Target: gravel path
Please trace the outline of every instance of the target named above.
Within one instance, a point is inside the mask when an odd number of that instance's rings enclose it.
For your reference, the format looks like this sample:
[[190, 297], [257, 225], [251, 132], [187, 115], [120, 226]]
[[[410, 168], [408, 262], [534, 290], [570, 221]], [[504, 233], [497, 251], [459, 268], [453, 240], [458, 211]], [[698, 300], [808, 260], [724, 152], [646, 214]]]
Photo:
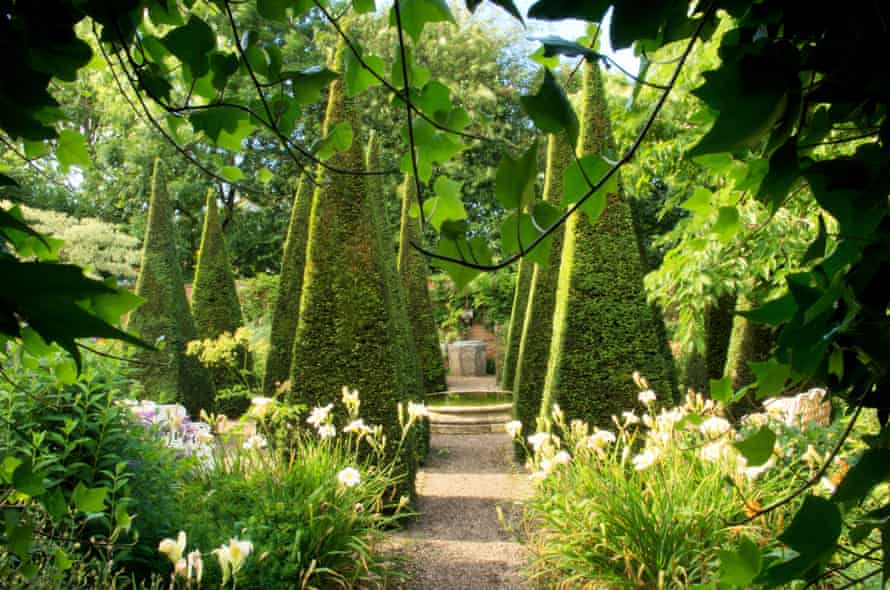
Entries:
[[418, 475], [418, 509], [421, 515], [415, 522], [397, 535], [397, 543], [408, 558], [413, 579], [408, 586], [414, 590], [522, 590], [528, 588], [518, 573], [525, 563], [523, 548], [503, 526], [496, 513], [499, 506], [507, 522], [517, 526], [521, 508], [521, 500], [532, 491], [527, 478], [511, 461], [512, 447], [507, 434], [484, 434], [480, 435], [433, 435], [432, 446], [427, 462]]

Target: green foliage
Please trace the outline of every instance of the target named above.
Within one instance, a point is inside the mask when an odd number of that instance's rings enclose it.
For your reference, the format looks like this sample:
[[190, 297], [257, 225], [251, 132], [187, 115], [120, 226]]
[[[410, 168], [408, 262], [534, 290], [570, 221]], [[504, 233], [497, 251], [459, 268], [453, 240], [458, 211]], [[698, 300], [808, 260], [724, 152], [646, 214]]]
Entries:
[[[657, 389], [670, 392], [673, 388], [673, 366], [657, 324], [662, 320], [646, 302], [642, 282], [644, 264], [628, 200], [619, 194], [611, 194], [596, 226], [592, 226], [585, 217], [573, 216], [566, 226], [554, 316], [553, 333], [541, 412], [546, 413], [551, 405], [558, 403], [570, 417], [583, 419], [596, 424], [604, 424], [628, 402], [615, 392], [625, 391], [632, 372], [637, 370], [644, 374]], [[584, 66], [584, 119], [579, 149], [580, 155], [609, 152], [612, 142], [598, 66], [589, 63]]]
[[[754, 362], [762, 362], [769, 358], [775, 342], [773, 331], [769, 326], [758, 324], [743, 315], [734, 315], [732, 329], [726, 357], [726, 365], [724, 374], [732, 379], [733, 388], [737, 391], [743, 387], [754, 383], [756, 379], [749, 363]], [[750, 303], [743, 299], [738, 302], [738, 311], [745, 311], [750, 309]]]
[[507, 341], [504, 350], [504, 358], [503, 365], [500, 375], [500, 384], [502, 389], [512, 391], [517, 368], [520, 344], [527, 308], [532, 277], [534, 267], [531, 261], [522, 260], [519, 265], [513, 298], [513, 303], [507, 335]]
[[[196, 334], [199, 339], [217, 338], [225, 333], [234, 334], [242, 325], [242, 315], [232, 272], [226, 251], [226, 247], [216, 203], [216, 194], [212, 191], [208, 191], [205, 220], [197, 263], [192, 293], [191, 307], [195, 323]], [[228, 374], [215, 371], [210, 371], [216, 388], [220, 388], [240, 382], [240, 378], [233, 382]], [[248, 369], [253, 366], [248, 350], [242, 349], [238, 354], [238, 365]]]
[[[526, 429], [531, 428], [540, 412], [553, 330], [553, 316], [562, 251], [563, 231], [558, 229], [553, 238], [553, 244], [546, 265], [535, 265], [529, 289], [527, 308], [520, 339], [513, 386], [513, 417], [521, 422]], [[572, 146], [562, 135], [549, 135], [544, 192], [544, 201], [551, 203], [558, 202], [562, 195], [561, 180], [574, 152]], [[517, 456], [522, 454], [522, 446], [516, 445]]]
[[[363, 395], [366, 418], [375, 424], [381, 424], [391, 440], [395, 440], [398, 421], [395, 409], [396, 402], [406, 398], [395, 319], [388, 314], [391, 293], [381, 247], [380, 228], [374, 222], [375, 215], [364, 178], [332, 174], [322, 170], [313, 200], [299, 323], [296, 334], [291, 372], [291, 399], [310, 405], [323, 405], [335, 401], [343, 384], [356, 389]], [[350, 121], [354, 130], [359, 130], [352, 100], [344, 96], [342, 81], [332, 84], [325, 124], [327, 129], [343, 121]], [[354, 142], [349, 150], [333, 157], [330, 163], [350, 169], [363, 169], [365, 164], [360, 142]], [[413, 489], [413, 452], [406, 452], [404, 469], [408, 472], [407, 487]]]
[[156, 400], [181, 400], [192, 415], [197, 415], [201, 409], [212, 407], [214, 392], [209, 373], [194, 359], [185, 355], [186, 344], [196, 337], [195, 325], [189, 308], [173, 239], [171, 209], [159, 162], [155, 162], [149, 220], [143, 245], [142, 262], [135, 292], [146, 300], [145, 304], [130, 315], [127, 327], [151, 343], [157, 343], [158, 350], [139, 350], [133, 357], [139, 363], [134, 370], [147, 396]]
[[312, 173], [302, 178], [294, 198], [281, 264], [278, 291], [272, 316], [269, 349], [263, 381], [263, 390], [268, 393], [275, 391], [277, 385], [287, 380], [293, 356], [293, 344], [298, 320], [307, 244], [314, 185], [310, 181]]
[[432, 306], [428, 284], [428, 266], [423, 256], [411, 245], [421, 241], [420, 221], [409, 213], [416, 200], [416, 187], [413, 177], [407, 176], [402, 187], [402, 209], [399, 239], [398, 269], [408, 306], [407, 311], [411, 326], [418, 363], [422, 376], [422, 384], [425, 394], [446, 391], [445, 370], [438, 329]]
[[[20, 539], [18, 547], [10, 536], [6, 538], [7, 548], [19, 554], [16, 560], [0, 546], [0, 571], [5, 579], [21, 582], [29, 563], [39, 565], [39, 573], [29, 587], [64, 588], [94, 587], [87, 580], [95, 580], [96, 588], [123, 570], [138, 578], [147, 577], [163, 567], [156, 550], [158, 541], [172, 531], [181, 512], [175, 498], [177, 469], [175, 457], [150, 432], [136, 424], [129, 409], [120, 404], [123, 395], [132, 389], [118, 362], [92, 355], [77, 379], [55, 377], [53, 367], [72, 362], [58, 350], [38, 359], [13, 349], [3, 369], [9, 379], [0, 383], [0, 404], [5, 408], [0, 420], [0, 491], [7, 529]], [[118, 546], [102, 546], [109, 541]]]

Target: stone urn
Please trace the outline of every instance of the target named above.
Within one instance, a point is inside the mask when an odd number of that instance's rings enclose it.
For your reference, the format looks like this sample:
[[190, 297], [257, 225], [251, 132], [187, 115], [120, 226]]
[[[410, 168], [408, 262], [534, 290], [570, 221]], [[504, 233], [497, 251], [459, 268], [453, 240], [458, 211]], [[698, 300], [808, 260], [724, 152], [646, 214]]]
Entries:
[[487, 345], [484, 341], [478, 340], [464, 340], [452, 342], [448, 344], [448, 357], [449, 375], [461, 377], [472, 376], [482, 376], [486, 375], [486, 357]]

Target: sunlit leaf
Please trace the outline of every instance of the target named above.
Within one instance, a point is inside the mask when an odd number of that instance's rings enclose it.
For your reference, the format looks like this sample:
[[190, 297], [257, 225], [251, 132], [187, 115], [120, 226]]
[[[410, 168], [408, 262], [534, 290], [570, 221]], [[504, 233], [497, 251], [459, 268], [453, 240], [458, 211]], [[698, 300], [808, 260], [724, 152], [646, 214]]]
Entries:
[[71, 166], [78, 166], [84, 168], [90, 167], [92, 163], [88, 150], [86, 140], [83, 135], [73, 130], [67, 129], [59, 132], [58, 144], [56, 151], [56, 156], [59, 162], [60, 168], [63, 173], [67, 173]]
[[523, 208], [534, 200], [535, 194], [535, 183], [537, 176], [537, 158], [538, 144], [536, 140], [519, 158], [513, 159], [508, 153], [503, 156], [497, 168], [496, 176], [495, 197], [506, 210]]
[[573, 145], [578, 142], [579, 124], [577, 116], [561, 86], [556, 81], [549, 69], [544, 69], [544, 79], [537, 94], [519, 97], [523, 109], [534, 122], [537, 127], [543, 131], [550, 133], [566, 132], [570, 141]]
[[[561, 205], [567, 206], [575, 203], [591, 191], [591, 187], [596, 185], [612, 167], [603, 157], [593, 154], [589, 154], [574, 161], [567, 167], [564, 175], [563, 194]], [[595, 224], [605, 207], [608, 195], [618, 192], [618, 174], [614, 174], [585, 201], [581, 208], [587, 216], [591, 224]]]
[[732, 443], [735, 448], [745, 457], [747, 466], [752, 467], [756, 467], [762, 465], [767, 462], [773, 453], [776, 440], [776, 435], [768, 426], [763, 426], [754, 433], [742, 440]]
[[[454, 22], [453, 16], [446, 0], [398, 0], [401, 20], [403, 30], [417, 43], [424, 27], [427, 23], [438, 22]], [[390, 8], [389, 25], [395, 27], [397, 23], [395, 10]]]

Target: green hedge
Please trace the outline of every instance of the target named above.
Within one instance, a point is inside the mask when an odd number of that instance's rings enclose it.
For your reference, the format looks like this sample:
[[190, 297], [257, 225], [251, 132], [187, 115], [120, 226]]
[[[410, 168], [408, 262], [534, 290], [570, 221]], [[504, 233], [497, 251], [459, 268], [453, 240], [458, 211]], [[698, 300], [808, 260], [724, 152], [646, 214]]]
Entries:
[[293, 355], [294, 338], [299, 316], [299, 310], [305, 264], [307, 242], [314, 184], [311, 172], [307, 171], [300, 181], [291, 210], [290, 221], [284, 247], [279, 284], [278, 294], [272, 316], [269, 350], [264, 374], [263, 389], [266, 393], [274, 393], [278, 385], [287, 380]]
[[[198, 338], [202, 339], [217, 338], [225, 332], [232, 334], [243, 325], [241, 309], [237, 294], [234, 278], [226, 250], [223, 232], [216, 201], [215, 193], [211, 190], [207, 194], [205, 219], [197, 260], [191, 306]], [[219, 388], [243, 382], [225, 369], [211, 371], [215, 386]], [[236, 366], [247, 371], [252, 366], [248, 350], [240, 350], [237, 355]]]
[[[527, 309], [521, 335], [513, 387], [514, 418], [522, 422], [524, 430], [528, 432], [535, 428], [536, 419], [540, 411], [550, 349], [557, 284], [560, 268], [563, 237], [563, 228], [554, 232], [547, 266], [535, 265], [529, 290]], [[562, 197], [562, 183], [565, 170], [572, 160], [573, 147], [563, 134], [549, 136], [544, 191], [544, 201], [559, 205]], [[515, 447], [518, 459], [523, 459], [524, 446], [517, 443]]]
[[433, 311], [428, 285], [428, 261], [410, 243], [419, 243], [422, 239], [419, 219], [409, 215], [410, 206], [417, 201], [416, 185], [413, 176], [406, 176], [401, 191], [402, 200], [398, 266], [399, 274], [408, 303], [408, 316], [411, 322], [415, 346], [422, 377], [424, 392], [431, 393], [445, 391], [447, 387], [444, 364], [439, 334]]
[[504, 352], [504, 358], [500, 378], [501, 388], [508, 391], [513, 389], [516, 372], [517, 362], [523, 325], [525, 319], [529, 293], [534, 266], [527, 258], [522, 258], [519, 263], [510, 320], [507, 335], [507, 340]]
[[716, 302], [708, 307], [706, 311], [706, 361], [708, 377], [716, 380], [722, 378], [725, 370], [733, 323], [733, 316], [736, 304], [736, 297], [734, 293], [727, 293], [717, 298]]
[[138, 332], [150, 344], [163, 338], [163, 349], [156, 351], [140, 349], [135, 354], [135, 359], [145, 365], [135, 365], [134, 372], [144, 388], [146, 397], [157, 400], [168, 401], [176, 400], [184, 404], [191, 415], [196, 416], [200, 410], [213, 408], [214, 392], [209, 373], [195, 358], [185, 355], [185, 344], [196, 337], [195, 325], [189, 309], [174, 239], [173, 214], [159, 161], [155, 161], [153, 173], [150, 202], [141, 266], [135, 292], [145, 299], [145, 303], [130, 314], [127, 330]]
[[[645, 266], [629, 200], [619, 193], [609, 195], [605, 209], [594, 228], [585, 215], [573, 215], [566, 225], [554, 320], [551, 348], [542, 404], [542, 413], [558, 401], [568, 418], [580, 418], [599, 425], [609, 425], [611, 415], [636, 406], [635, 392], [631, 377], [632, 371], [639, 370], [663, 397], [673, 397], [674, 374], [672, 360], [660, 335], [664, 333], [661, 319], [647, 302], [642, 282]], [[601, 74], [597, 64], [587, 62], [584, 67], [582, 128], [579, 149], [580, 154], [601, 153], [610, 157], [613, 145], [607, 113]]]
[[[374, 221], [373, 205], [367, 194], [366, 177], [334, 173], [324, 168], [319, 176], [319, 186], [314, 193], [299, 323], [296, 333], [291, 371], [291, 399], [310, 405], [340, 404], [341, 387], [345, 385], [360, 390], [363, 416], [368, 423], [382, 425], [390, 441], [399, 438], [397, 402], [407, 397], [395, 322], [388, 312], [390, 294], [378, 226]], [[350, 122], [354, 139], [350, 148], [333, 156], [327, 163], [344, 170], [364, 170], [361, 135], [352, 101], [345, 96], [342, 79], [331, 84], [324, 128], [326, 133], [339, 123]], [[405, 488], [413, 489], [414, 450], [403, 457], [408, 477]]]

